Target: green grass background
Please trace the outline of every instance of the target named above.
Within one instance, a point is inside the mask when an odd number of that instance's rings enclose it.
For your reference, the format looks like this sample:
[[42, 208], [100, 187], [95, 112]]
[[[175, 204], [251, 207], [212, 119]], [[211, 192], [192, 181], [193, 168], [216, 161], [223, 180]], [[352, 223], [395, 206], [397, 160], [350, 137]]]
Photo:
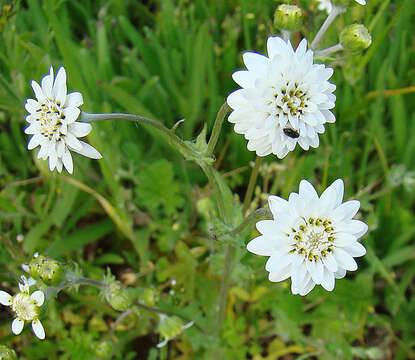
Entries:
[[[24, 99], [34, 96], [29, 82], [48, 73], [49, 65], [66, 67], [69, 91], [80, 91], [84, 98], [84, 112], [127, 112], [148, 116], [172, 127], [179, 119], [186, 119], [175, 132], [186, 140], [194, 140], [205, 123], [210, 131], [217, 111], [229, 93], [238, 87], [231, 79], [232, 72], [243, 67], [241, 53], [247, 50], [264, 52], [267, 36], [279, 34], [273, 26], [272, 14], [279, 1], [220, 0], [96, 1], [28, 0], [14, 3], [14, 15], [7, 17], [7, 1], [1, 2], [0, 75], [0, 234], [4, 243], [0, 249], [1, 287], [13, 291], [20, 264], [29, 260], [35, 251], [60, 260], [78, 262], [86, 276], [101, 278], [107, 267], [126, 284], [159, 290], [161, 307], [176, 309], [208, 330], [213, 330], [218, 282], [223, 266], [222, 245], [216, 243], [209, 231], [212, 191], [199, 167], [180, 158], [153, 130], [124, 121], [95, 123], [87, 140], [102, 153], [103, 159], [94, 161], [74, 155], [74, 176], [50, 174], [45, 164], [26, 148]], [[353, 6], [331, 26], [321, 46], [333, 46], [345, 24], [363, 22], [372, 32], [373, 44], [362, 56], [326, 61], [336, 69], [332, 81], [337, 84], [336, 123], [327, 125], [319, 148], [304, 152], [297, 149], [281, 161], [270, 155], [263, 163], [278, 167], [270, 172], [263, 168], [258, 183], [256, 203], [261, 205], [261, 191], [286, 196], [297, 189], [302, 177], [313, 182], [320, 192], [337, 177], [345, 179], [345, 197], [361, 200], [360, 217], [370, 225], [370, 232], [362, 239], [369, 253], [358, 261], [360, 270], [337, 282], [332, 294], [317, 288], [305, 298], [289, 294], [289, 282], [277, 285], [266, 280], [265, 259], [248, 254], [240, 243], [230, 294], [226, 321], [220, 341], [193, 328], [161, 350], [154, 348], [158, 341], [156, 318], [150, 314], [134, 317], [108, 337], [109, 328], [119, 314], [101, 302], [93, 288], [61, 294], [42, 317], [48, 339], [42, 342], [34, 338], [28, 325], [20, 338], [10, 335], [10, 313], [1, 311], [0, 342], [18, 350], [21, 359], [94, 359], [100, 342], [110, 338], [116, 359], [204, 359], [213, 348], [220, 349], [224, 359], [376, 359], [413, 359], [415, 355], [415, 262], [414, 170], [415, 158], [415, 40], [415, 2], [411, 0], [368, 0], [368, 6]], [[248, 163], [254, 159], [243, 137], [234, 133], [230, 124], [225, 124], [216, 151], [219, 172], [223, 173], [236, 194], [243, 198], [249, 178]], [[311, 39], [326, 16], [316, 9], [316, 1], [300, 0], [306, 16], [302, 30], [295, 36], [296, 42], [306, 35]], [[256, 235], [253, 229], [246, 236], [245, 242]]]

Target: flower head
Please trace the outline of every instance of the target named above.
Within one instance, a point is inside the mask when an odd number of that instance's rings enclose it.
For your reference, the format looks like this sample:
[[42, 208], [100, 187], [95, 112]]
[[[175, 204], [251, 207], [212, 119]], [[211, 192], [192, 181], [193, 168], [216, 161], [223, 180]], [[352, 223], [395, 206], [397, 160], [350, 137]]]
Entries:
[[353, 219], [360, 206], [360, 201], [353, 200], [342, 203], [344, 188], [343, 180], [338, 179], [329, 186], [319, 198], [312, 184], [305, 180], [300, 181], [299, 193], [291, 193], [288, 201], [276, 196], [269, 196], [269, 203], [274, 219], [259, 221], [256, 226], [261, 235], [248, 243], [247, 248], [250, 252], [264, 256], [270, 256], [264, 268], [269, 272], [269, 280], [275, 282], [281, 281], [291, 277], [291, 289], [294, 294], [307, 295], [316, 285], [322, 285], [327, 291], [332, 291], [335, 284], [335, 278], [344, 278], [346, 270], [353, 271], [357, 269], [357, 264], [353, 257], [363, 256], [367, 251], [357, 240], [366, 233], [368, 227], [364, 222]]
[[38, 290], [30, 294], [30, 287], [36, 283], [33, 279], [22, 276], [19, 285], [20, 292], [13, 296], [4, 291], [0, 290], [0, 303], [6, 306], [10, 306], [16, 316], [12, 323], [11, 327], [12, 331], [15, 335], [19, 335], [23, 329], [25, 321], [31, 321], [33, 331], [39, 339], [45, 339], [45, 334], [44, 329], [38, 317], [40, 312], [40, 307], [44, 302], [44, 294], [42, 291]]
[[90, 123], [76, 122], [80, 114], [79, 106], [83, 105], [83, 99], [81, 93], [75, 92], [67, 94], [66, 79], [66, 73], [63, 67], [59, 69], [55, 79], [52, 66], [50, 69], [50, 73], [42, 78], [40, 86], [34, 79], [31, 84], [37, 100], [31, 99], [27, 99], [25, 107], [29, 114], [25, 119], [30, 125], [25, 129], [25, 133], [33, 135], [27, 145], [29, 150], [33, 149], [40, 145], [40, 149], [37, 155], [38, 158], [45, 159], [49, 158], [49, 168], [52, 172], [55, 168], [61, 173], [63, 165], [69, 173], [73, 173], [73, 163], [70, 151], [74, 151], [85, 156], [95, 159], [100, 159], [102, 156], [97, 150], [87, 143], [77, 139], [83, 137], [89, 134], [92, 129]]
[[285, 42], [281, 37], [269, 37], [267, 43], [268, 57], [257, 53], [248, 52], [243, 55], [243, 59], [248, 70], [243, 70], [233, 73], [233, 78], [242, 88], [235, 91], [228, 96], [227, 102], [233, 111], [227, 120], [235, 124], [234, 128], [237, 133], [243, 134], [248, 141], [248, 149], [255, 152], [260, 156], [265, 156], [272, 153], [282, 158], [295, 148], [297, 143], [305, 150], [319, 145], [319, 138], [317, 134], [325, 132], [324, 123], [329, 122], [334, 122], [335, 118], [331, 110], [335, 105], [335, 97], [332, 93], [337, 87], [327, 80], [334, 74], [332, 68], [327, 68], [322, 64], [313, 64], [313, 52], [307, 49], [307, 40], [303, 38], [295, 52], [290, 42]]
[[[324, 10], [328, 12], [326, 13], [330, 13], [332, 11], [333, 5], [331, 0], [317, 0], [319, 4], [318, 5], [318, 9], [323, 11]], [[340, 0], [338, 6], [343, 7], [341, 6], [345, 6], [344, 3], [347, 6], [348, 1], [351, 2], [351, 0]], [[356, 0], [354, 1], [358, 3], [361, 5], [366, 5], [366, 0]]]

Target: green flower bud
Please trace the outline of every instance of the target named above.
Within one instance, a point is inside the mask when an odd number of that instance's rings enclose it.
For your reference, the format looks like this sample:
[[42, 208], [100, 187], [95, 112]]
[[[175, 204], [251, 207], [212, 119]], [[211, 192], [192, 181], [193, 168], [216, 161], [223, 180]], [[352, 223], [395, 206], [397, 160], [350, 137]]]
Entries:
[[60, 284], [64, 277], [65, 273], [65, 267], [61, 264], [53, 259], [49, 259], [43, 256], [39, 255], [33, 258], [29, 264], [29, 269], [31, 277], [37, 280], [42, 280], [46, 285], [51, 286], [55, 286]]
[[353, 24], [348, 26], [341, 32], [340, 37], [340, 43], [346, 50], [355, 52], [362, 51], [366, 49], [371, 45], [372, 41], [371, 35], [368, 30], [364, 25], [360, 24]]
[[118, 311], [124, 311], [131, 307], [133, 301], [133, 297], [129, 290], [123, 287], [119, 281], [115, 281], [107, 284], [105, 291], [105, 298], [112, 308]]
[[144, 291], [143, 298], [144, 304], [148, 306], [154, 306], [159, 300], [160, 295], [158, 291], [159, 290], [151, 289], [145, 289]]
[[275, 12], [274, 18], [274, 22], [275, 26], [281, 29], [286, 30], [293, 31], [297, 31], [301, 28], [303, 20], [303, 15], [302, 11], [298, 6], [292, 5], [283, 4], [278, 6]]
[[10, 349], [3, 345], [0, 345], [0, 360], [17, 360], [17, 356], [16, 352], [12, 349]]
[[184, 326], [184, 322], [179, 318], [175, 316], [171, 316], [171, 317], [163, 315], [161, 315], [158, 327], [159, 333], [167, 340], [173, 339], [181, 333]]
[[96, 356], [100, 358], [110, 358], [111, 354], [112, 356], [113, 343], [109, 341], [101, 341], [101, 342], [97, 344], [94, 350]]

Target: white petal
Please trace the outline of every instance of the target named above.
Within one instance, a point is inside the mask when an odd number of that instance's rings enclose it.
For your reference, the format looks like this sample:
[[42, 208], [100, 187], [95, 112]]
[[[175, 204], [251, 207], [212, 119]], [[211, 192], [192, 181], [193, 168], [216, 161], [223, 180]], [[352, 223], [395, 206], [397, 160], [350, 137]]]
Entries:
[[7, 306], [10, 306], [12, 304], [11, 299], [12, 297], [7, 292], [0, 290], [0, 304]]
[[356, 262], [352, 256], [346, 251], [341, 248], [336, 248], [334, 251], [334, 255], [339, 266], [347, 270], [351, 271], [355, 271], [358, 267]]
[[40, 86], [36, 81], [32, 80], [31, 85], [34, 91], [36, 98], [41, 102], [43, 102], [45, 100], [45, 96]]
[[80, 113], [80, 109], [76, 108], [78, 107], [74, 107], [70, 106], [72, 107], [65, 107], [63, 110], [65, 117], [66, 118], [62, 119], [62, 122], [68, 124], [73, 123], [79, 117]]
[[291, 276], [291, 266], [290, 264], [280, 269], [279, 271], [275, 272], [270, 272], [269, 275], [269, 281], [274, 282], [279, 282], [285, 280]]
[[305, 286], [299, 293], [299, 295], [304, 296], [308, 294], [314, 288], [316, 284], [313, 280], [314, 279], [310, 278]]
[[248, 70], [249, 70], [260, 75], [265, 75], [269, 61], [269, 59], [265, 56], [257, 53], [251, 52], [245, 52], [243, 55], [243, 60]]
[[335, 281], [334, 274], [330, 271], [326, 269], [324, 269], [323, 278], [321, 284], [325, 290], [326, 289], [327, 291], [331, 291], [334, 289]]
[[286, 210], [288, 206], [288, 201], [280, 197], [271, 195], [268, 199], [269, 206], [274, 218], [276, 218], [278, 213], [282, 211], [286, 211]]
[[366, 5], [366, 0], [354, 0], [361, 5]]
[[357, 200], [351, 200], [342, 204], [335, 209], [332, 214], [333, 214], [333, 218], [334, 218], [338, 221], [349, 220], [353, 218], [356, 214], [360, 207], [360, 202]]
[[41, 83], [42, 90], [45, 96], [50, 99], [52, 98], [52, 94], [53, 76], [53, 69], [51, 65], [50, 70], [50, 74], [47, 75], [42, 78]]
[[87, 157], [94, 159], [101, 159], [102, 157], [102, 155], [93, 147], [87, 143], [86, 143], [82, 141], [78, 141], [81, 143], [82, 147], [82, 149], [80, 150], [76, 149], [72, 149], [76, 152]]
[[76, 151], [81, 151], [83, 147], [82, 143], [71, 133], [69, 132], [65, 135], [64, 139], [66, 144], [72, 149]]
[[77, 92], [73, 92], [68, 94], [67, 93], [65, 105], [67, 107], [78, 107], [82, 105], [83, 103], [83, 98], [81, 93]]
[[266, 271], [271, 272], [278, 272], [280, 271], [292, 262], [293, 259], [292, 256], [288, 255], [288, 252], [279, 252], [271, 255], [271, 256], [267, 261], [265, 267]]
[[270, 256], [274, 253], [276, 249], [276, 245], [274, 241], [269, 237], [263, 236], [265, 235], [261, 235], [251, 240], [247, 245], [247, 250], [257, 255], [266, 256]]
[[42, 291], [38, 290], [34, 292], [30, 295], [31, 299], [35, 301], [37, 306], [39, 307], [43, 305], [44, 301], [44, 293]]
[[322, 261], [325, 266], [329, 271], [333, 272], [337, 271], [338, 267], [336, 260], [333, 255], [332, 256], [329, 252], [325, 257], [322, 257]]
[[356, 242], [353, 243], [346, 246], [345, 249], [352, 257], [360, 257], [365, 255], [366, 253], [366, 248], [360, 243], [356, 241]]
[[342, 179], [338, 179], [332, 183], [323, 193], [320, 198], [320, 201], [324, 204], [325, 208], [330, 210], [334, 209], [340, 205], [342, 201], [344, 192], [344, 184]]
[[256, 227], [261, 234], [264, 234], [273, 235], [279, 232], [279, 228], [275, 221], [273, 220], [263, 220], [256, 223]]
[[28, 150], [31, 150], [35, 148], [41, 144], [43, 137], [43, 135], [37, 134], [36, 134], [32, 136], [27, 145]]
[[12, 331], [15, 335], [19, 335], [22, 331], [24, 326], [24, 320], [23, 320], [19, 318], [15, 318], [12, 323], [11, 326]]
[[62, 160], [63, 165], [66, 169], [68, 172], [68, 173], [72, 174], [73, 172], [73, 162], [72, 157], [69, 150], [66, 150], [63, 155], [61, 160]]
[[41, 320], [36, 319], [32, 321], [32, 328], [35, 335], [41, 340], [45, 339], [45, 332], [43, 327], [40, 321]]
[[83, 137], [87, 135], [91, 132], [92, 128], [91, 124], [87, 123], [79, 122], [75, 122], [68, 125], [68, 129], [74, 136], [79, 137]]
[[58, 71], [53, 87], [53, 94], [56, 100], [59, 104], [61, 106], [65, 105], [67, 89], [66, 84], [66, 72], [63, 66]]
[[305, 180], [301, 180], [299, 187], [299, 194], [302, 198], [303, 197], [308, 200], [314, 201], [318, 199], [318, 195], [315, 189], [311, 183], [309, 181]]
[[335, 278], [338, 279], [344, 278], [346, 274], [346, 270], [342, 268], [339, 267], [337, 271], [334, 274]]

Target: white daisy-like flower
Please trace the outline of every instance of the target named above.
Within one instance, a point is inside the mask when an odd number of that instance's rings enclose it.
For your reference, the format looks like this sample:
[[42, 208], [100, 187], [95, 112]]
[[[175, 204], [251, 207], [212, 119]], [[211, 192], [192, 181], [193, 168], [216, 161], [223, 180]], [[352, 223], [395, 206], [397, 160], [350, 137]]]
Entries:
[[31, 278], [27, 279], [23, 275], [18, 285], [19, 285], [20, 292], [13, 296], [4, 291], [0, 290], [0, 303], [6, 306], [10, 306], [16, 316], [11, 325], [11, 330], [15, 335], [19, 335], [23, 329], [25, 321], [31, 321], [33, 332], [39, 339], [43, 340], [45, 337], [45, 331], [38, 317], [40, 312], [40, 307], [44, 302], [44, 294], [42, 291], [38, 290], [30, 294], [30, 287], [37, 282]]
[[332, 4], [330, 0], [317, 0], [318, 2], [318, 9], [322, 11], [327, 11], [325, 12], [330, 13], [332, 10], [333, 5]]
[[327, 291], [333, 291], [335, 284], [335, 279], [344, 278], [346, 270], [353, 271], [357, 269], [357, 264], [353, 257], [363, 256], [366, 252], [365, 247], [357, 240], [367, 232], [368, 226], [362, 221], [353, 219], [360, 206], [360, 202], [356, 200], [342, 202], [344, 190], [344, 182], [339, 178], [329, 186], [319, 198], [312, 184], [305, 180], [300, 181], [299, 193], [291, 193], [288, 201], [276, 196], [269, 196], [269, 204], [274, 220], [265, 220], [257, 222], [257, 228], [261, 235], [248, 242], [247, 249], [252, 253], [264, 256], [270, 256], [264, 268], [269, 272], [269, 281], [278, 282], [291, 277], [291, 290], [293, 294], [307, 295], [316, 285], [322, 285]]
[[[318, 5], [318, 9], [323, 11], [327, 11], [327, 13], [330, 13], [332, 10], [333, 6], [331, 1], [329, 0], [317, 0], [319, 4]], [[366, 5], [366, 0], [354, 0], [361, 5]]]
[[254, 52], [245, 52], [242, 58], [248, 70], [235, 71], [233, 78], [242, 88], [231, 93], [227, 99], [227, 103], [233, 110], [227, 120], [235, 124], [234, 128], [237, 133], [243, 134], [248, 141], [248, 149], [255, 152], [260, 156], [265, 156], [272, 153], [282, 158], [295, 148], [297, 143], [305, 150], [319, 145], [319, 138], [317, 134], [325, 132], [324, 123], [329, 122], [335, 122], [335, 117], [330, 109], [334, 108], [336, 98], [333, 92], [337, 87], [327, 80], [333, 75], [333, 69], [327, 68], [322, 64], [313, 64], [313, 52], [307, 49], [307, 40], [303, 38], [295, 52], [290, 42], [285, 42], [281, 37], [269, 37], [267, 43], [268, 57]]
[[91, 123], [75, 122], [81, 113], [79, 108], [83, 103], [82, 93], [74, 92], [67, 94], [66, 79], [66, 73], [63, 67], [59, 69], [55, 79], [52, 66], [50, 68], [50, 73], [42, 78], [40, 86], [34, 79], [31, 84], [37, 100], [31, 99], [27, 99], [25, 107], [30, 114], [26, 116], [26, 121], [30, 124], [25, 130], [26, 134], [33, 135], [27, 145], [29, 150], [33, 149], [40, 145], [40, 149], [37, 155], [38, 158], [45, 159], [49, 158], [49, 168], [52, 172], [55, 168], [61, 173], [63, 165], [71, 175], [73, 171], [73, 163], [70, 151], [74, 151], [87, 157], [95, 159], [102, 158], [101, 154], [93, 147], [87, 143], [77, 139], [88, 135], [92, 129]]

